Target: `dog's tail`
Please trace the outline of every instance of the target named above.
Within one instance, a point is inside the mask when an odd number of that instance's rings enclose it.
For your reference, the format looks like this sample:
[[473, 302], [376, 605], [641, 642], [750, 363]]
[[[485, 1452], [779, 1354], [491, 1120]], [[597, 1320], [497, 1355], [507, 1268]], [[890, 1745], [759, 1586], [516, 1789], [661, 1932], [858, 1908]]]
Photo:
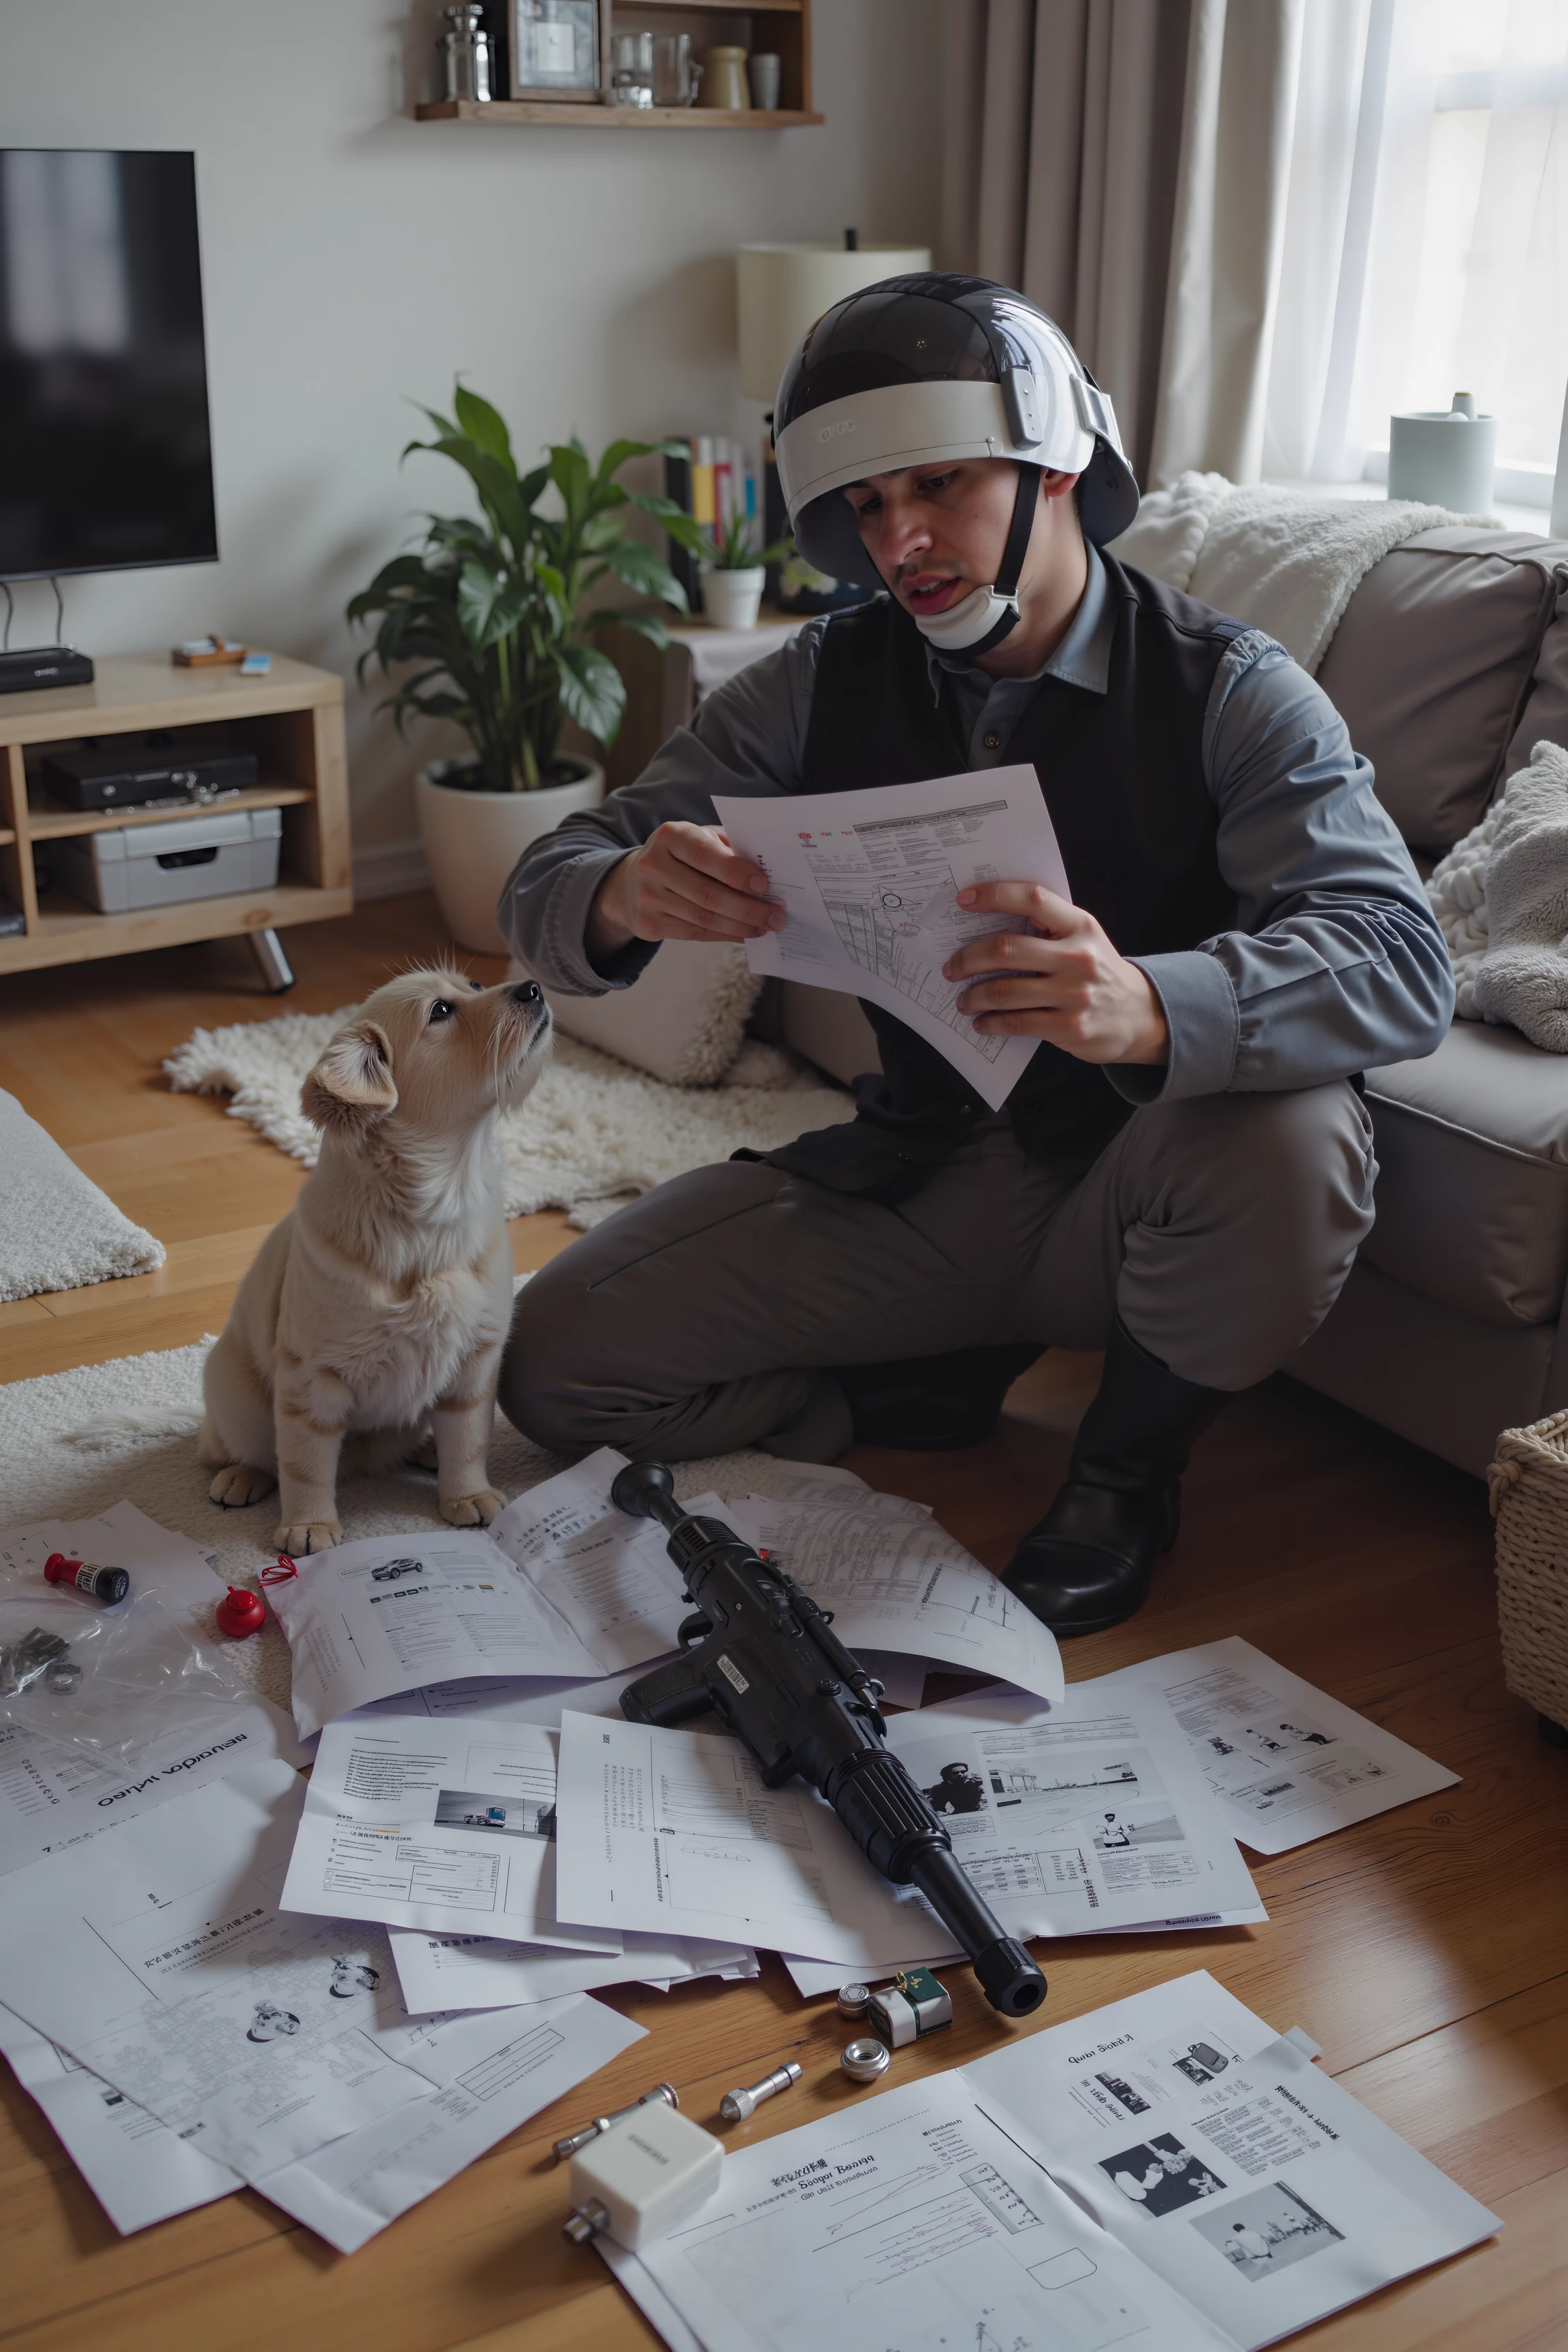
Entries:
[[94, 1415], [77, 1429], [60, 1433], [61, 1441], [84, 1451], [108, 1450], [124, 1438], [135, 1436], [195, 1436], [200, 1430], [204, 1417], [200, 1407], [131, 1407], [110, 1410]]

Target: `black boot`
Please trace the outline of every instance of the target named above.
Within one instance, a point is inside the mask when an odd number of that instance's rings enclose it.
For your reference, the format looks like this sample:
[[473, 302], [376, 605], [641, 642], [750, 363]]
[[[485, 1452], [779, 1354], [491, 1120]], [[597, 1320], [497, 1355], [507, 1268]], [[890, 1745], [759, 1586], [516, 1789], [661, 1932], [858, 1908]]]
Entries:
[[850, 1404], [856, 1443], [908, 1450], [931, 1451], [956, 1450], [982, 1442], [995, 1430], [1007, 1389], [1044, 1351], [1037, 1343], [979, 1346], [923, 1358], [836, 1369], [834, 1374]]
[[1060, 1638], [1106, 1630], [1133, 1613], [1146, 1599], [1155, 1558], [1173, 1546], [1179, 1524], [1179, 1483], [1192, 1443], [1226, 1402], [1226, 1394], [1180, 1379], [1134, 1340], [1118, 1319], [1114, 1320], [1100, 1385], [1080, 1424], [1065, 1483], [1045, 1518], [1023, 1539], [1002, 1581]]

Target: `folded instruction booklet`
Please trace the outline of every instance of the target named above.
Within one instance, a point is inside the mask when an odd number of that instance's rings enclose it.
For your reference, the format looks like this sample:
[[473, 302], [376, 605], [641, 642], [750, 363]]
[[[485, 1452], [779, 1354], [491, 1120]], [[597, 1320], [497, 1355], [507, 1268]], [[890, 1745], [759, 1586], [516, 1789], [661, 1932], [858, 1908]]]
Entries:
[[859, 2100], [799, 2129], [731, 2150], [710, 2206], [635, 2256], [599, 2241], [604, 2259], [671, 2346], [710, 2352], [863, 2352], [868, 2344], [932, 2352], [940, 2347], [1056, 2347], [1079, 2352], [1137, 2340], [1171, 2352], [1251, 2352], [1493, 2234], [1499, 2221], [1312, 2064], [1297, 2036], [1281, 2037], [1200, 1971], [1009, 2044], [966, 2066]]
[[[351, 1710], [421, 1690], [428, 1714], [460, 1711], [461, 1701], [429, 1696], [472, 1679], [604, 1680], [670, 1654], [682, 1612], [680, 1580], [658, 1525], [615, 1509], [609, 1489], [626, 1457], [607, 1447], [516, 1498], [486, 1532], [451, 1531], [372, 1538], [262, 1570], [263, 1586], [291, 1647], [295, 1723], [302, 1738]], [[793, 1573], [836, 1611], [839, 1634], [854, 1647], [932, 1658], [1001, 1675], [1049, 1699], [1062, 1693], [1061, 1662], [1052, 1635], [920, 1507], [846, 1513], [798, 1506], [789, 1518]], [[733, 1507], [711, 1494], [694, 1498], [687, 1507], [733, 1523]]]
[[858, 995], [897, 1015], [958, 1069], [992, 1109], [1000, 1108], [1038, 1046], [1036, 1038], [983, 1035], [956, 1006], [962, 985], [943, 977], [942, 965], [956, 950], [976, 936], [1028, 928], [1017, 918], [967, 911], [956, 902], [961, 887], [995, 880], [1044, 884], [1064, 899], [1072, 893], [1034, 766], [1013, 765], [915, 782], [829, 794], [762, 798], [714, 797], [715, 814], [731, 845], [768, 873], [772, 898], [787, 911], [784, 928], [746, 944], [751, 971]]

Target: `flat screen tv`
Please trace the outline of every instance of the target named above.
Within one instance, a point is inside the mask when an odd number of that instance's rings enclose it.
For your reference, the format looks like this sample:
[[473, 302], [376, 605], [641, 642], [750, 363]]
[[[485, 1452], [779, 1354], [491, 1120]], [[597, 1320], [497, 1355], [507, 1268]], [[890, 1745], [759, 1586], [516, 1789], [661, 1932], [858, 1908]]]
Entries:
[[194, 161], [192, 153], [0, 148], [0, 581], [212, 561], [217, 557]]

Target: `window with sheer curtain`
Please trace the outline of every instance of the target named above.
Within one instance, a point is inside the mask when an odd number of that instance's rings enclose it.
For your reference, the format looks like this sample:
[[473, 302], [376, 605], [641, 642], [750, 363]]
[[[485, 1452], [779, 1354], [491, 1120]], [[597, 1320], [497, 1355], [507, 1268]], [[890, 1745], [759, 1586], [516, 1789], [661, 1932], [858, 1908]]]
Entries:
[[1568, 0], [1310, 0], [1305, 14], [1267, 402], [1264, 470], [1269, 477], [1344, 480], [1384, 477], [1390, 413], [1447, 407], [1453, 392], [1464, 389], [1499, 420], [1497, 496], [1506, 500], [1549, 503], [1568, 383]]

